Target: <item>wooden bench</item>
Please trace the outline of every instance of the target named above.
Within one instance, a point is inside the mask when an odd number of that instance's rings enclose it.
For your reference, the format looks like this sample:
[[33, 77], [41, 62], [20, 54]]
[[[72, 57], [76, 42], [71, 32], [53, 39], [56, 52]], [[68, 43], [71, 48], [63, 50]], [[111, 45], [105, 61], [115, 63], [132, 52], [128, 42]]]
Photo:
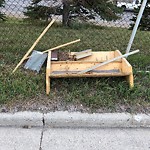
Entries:
[[[121, 59], [108, 64], [97, 68], [97, 69], [91, 71], [83, 74], [79, 74], [78, 72], [89, 68], [95, 65], [106, 61], [122, 55], [120, 51], [118, 50], [114, 51], [108, 51], [92, 52], [92, 56], [87, 57], [80, 60], [74, 61], [51, 61], [51, 51], [48, 52], [47, 66], [46, 69], [46, 90], [47, 96], [50, 92], [50, 79], [53, 78], [64, 78], [83, 77], [107, 77], [122, 76], [126, 77], [126, 78], [129, 83], [131, 89], [134, 86], [133, 75], [132, 67], [126, 59], [124, 58]], [[75, 53], [76, 52], [71, 52], [71, 55], [74, 55]]]

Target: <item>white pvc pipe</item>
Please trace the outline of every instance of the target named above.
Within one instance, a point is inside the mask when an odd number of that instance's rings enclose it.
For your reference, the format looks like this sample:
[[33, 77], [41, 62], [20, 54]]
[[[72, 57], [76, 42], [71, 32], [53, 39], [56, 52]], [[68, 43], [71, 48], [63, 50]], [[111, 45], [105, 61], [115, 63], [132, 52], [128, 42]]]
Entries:
[[92, 67], [79, 72], [78, 74], [81, 74], [86, 73], [99, 67], [101, 67], [105, 65], [120, 59], [134, 54], [139, 52], [139, 50], [134, 51], [123, 55], [122, 55], [109, 60], [99, 64], [95, 65]]
[[147, 0], [143, 0], [139, 13], [137, 17], [137, 19], [134, 27], [131, 35], [130, 40], [127, 47], [126, 52], [127, 53], [129, 53], [131, 49], [131, 47], [133, 43], [137, 30], [142, 17], [144, 11], [146, 6]]

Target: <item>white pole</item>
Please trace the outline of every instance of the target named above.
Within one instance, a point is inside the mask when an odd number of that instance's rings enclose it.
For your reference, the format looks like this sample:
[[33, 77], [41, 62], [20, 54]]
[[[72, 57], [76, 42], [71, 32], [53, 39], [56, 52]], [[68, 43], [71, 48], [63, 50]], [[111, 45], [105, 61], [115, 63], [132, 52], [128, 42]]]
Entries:
[[129, 53], [131, 49], [131, 47], [133, 43], [137, 30], [142, 17], [144, 11], [146, 6], [147, 0], [143, 0], [139, 13], [137, 17], [137, 19], [134, 27], [131, 35], [130, 40], [127, 47], [126, 52], [127, 53]]
[[115, 61], [122, 58], [132, 55], [139, 52], [139, 50], [134, 51], [123, 55], [122, 55], [109, 60], [99, 64], [95, 65], [92, 67], [82, 71], [78, 72], [78, 74], [82, 74], [88, 72], [97, 68], [105, 65]]

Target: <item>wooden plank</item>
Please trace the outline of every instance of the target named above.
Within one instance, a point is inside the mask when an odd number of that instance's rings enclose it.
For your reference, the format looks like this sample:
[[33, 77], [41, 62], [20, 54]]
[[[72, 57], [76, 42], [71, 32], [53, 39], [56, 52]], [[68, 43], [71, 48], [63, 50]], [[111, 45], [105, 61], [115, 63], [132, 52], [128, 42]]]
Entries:
[[[84, 62], [72, 61], [69, 61], [65, 62], [52, 62], [51, 69], [52, 73], [54, 71], [80, 71], [88, 68], [94, 66], [92, 65], [96, 65], [100, 63], [98, 62]], [[121, 70], [122, 63], [120, 62], [114, 62], [112, 63], [107, 65], [100, 68], [95, 69], [97, 70], [108, 70], [117, 69]]]
[[125, 73], [127, 72], [132, 73], [132, 67], [129, 63], [124, 57], [122, 60], [122, 65], [121, 69], [122, 67], [122, 72]]
[[[61, 64], [59, 65], [68, 64], [78, 64], [76, 65], [81, 64], [87, 65], [85, 64], [93, 63], [97, 64], [98, 63], [102, 63], [102, 61], [53, 61], [52, 64]], [[112, 62], [117, 64], [118, 63], [123, 63], [121, 62], [116, 61]]]
[[24, 61], [33, 50], [34, 48], [45, 34], [55, 21], [54, 18], [44, 30], [38, 38], [34, 43], [32, 46], [27, 52], [18, 64], [15, 68], [12, 73], [14, 73], [18, 68]]
[[134, 86], [134, 80], [132, 67], [129, 63], [124, 57], [122, 60], [122, 72], [126, 74], [127, 73], [128, 73], [130, 74], [126, 76], [126, 79], [129, 84], [130, 88], [132, 89]]
[[50, 81], [51, 67], [51, 51], [49, 51], [48, 56], [47, 62], [46, 75], [46, 94], [49, 95], [50, 91]]
[[122, 53], [118, 50], [117, 50], [113, 53], [115, 54], [114, 57], [117, 57], [122, 55]]
[[75, 53], [74, 56], [75, 60], [84, 59], [82, 58], [88, 57], [92, 55], [92, 49], [87, 49], [89, 50], [85, 50], [80, 52]]
[[130, 74], [126, 74], [119, 72], [121, 73], [103, 73], [99, 74], [101, 73], [96, 73], [82, 74], [51, 74], [50, 77], [53, 78], [72, 78], [87, 77], [118, 77], [123, 76], [127, 76]]
[[[134, 86], [134, 79], [133, 74], [132, 67], [128, 61], [124, 58], [122, 58], [122, 68], [121, 66], [122, 70], [122, 73], [128, 74], [130, 74], [126, 76], [126, 79], [129, 84], [130, 88], [132, 89]], [[120, 51], [116, 50], [118, 51], [115, 51], [115, 57], [120, 56], [122, 55]]]
[[[114, 58], [114, 51], [100, 51], [98, 52], [92, 52], [92, 56], [85, 58], [82, 59], [82, 61], [90, 61], [103, 62], [110, 59]], [[73, 55], [77, 52], [71, 52], [71, 55]], [[78, 61], [80, 61], [79, 59]]]
[[[114, 51], [114, 58], [122, 55], [122, 54], [119, 50], [115, 50], [117, 51]], [[118, 59], [117, 61], [122, 61], [122, 59]]]
[[[105, 74], [110, 73], [120, 73], [120, 72], [119, 68], [118, 70], [111, 69], [113, 70], [92, 70], [92, 73], [107, 73]], [[59, 75], [64, 74], [76, 74], [80, 71], [55, 71], [50, 74], [57, 74], [55, 75], [61, 74]]]

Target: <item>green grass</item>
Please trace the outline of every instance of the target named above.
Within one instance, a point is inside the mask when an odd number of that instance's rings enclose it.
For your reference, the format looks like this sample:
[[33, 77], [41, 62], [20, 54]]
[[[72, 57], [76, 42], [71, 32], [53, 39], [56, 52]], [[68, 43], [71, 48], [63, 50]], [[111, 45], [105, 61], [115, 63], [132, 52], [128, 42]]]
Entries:
[[[15, 66], [20, 60], [36, 39], [45, 27], [43, 26], [24, 24], [23, 22], [17, 23], [5, 22], [7, 23], [0, 23], [0, 98], [0, 103], [1, 105], [19, 101], [20, 103], [24, 101], [27, 103], [28, 101], [35, 100], [44, 105], [55, 101], [58, 102], [60, 101], [66, 105], [72, 104], [77, 105], [82, 105], [87, 108], [88, 108], [93, 112], [97, 112], [101, 110], [108, 112], [119, 111], [128, 111], [132, 112], [143, 111], [147, 111], [150, 106], [150, 74], [145, 72], [139, 73], [138, 70], [150, 70], [150, 32], [146, 32], [138, 31], [132, 49], [141, 49], [140, 53], [130, 57], [129, 60], [134, 68], [135, 87], [131, 90], [129, 89], [128, 84], [123, 78], [97, 78], [63, 79], [52, 79], [51, 86], [51, 95], [47, 97], [45, 94], [45, 68], [37, 75], [31, 72], [20, 69], [13, 75], [11, 73]], [[48, 32], [39, 43], [35, 49], [39, 50], [43, 50], [80, 38], [81, 42], [65, 48], [66, 51], [70, 50], [73, 51], [79, 51], [90, 48], [94, 51], [105, 50], [113, 50], [120, 49], [124, 54], [131, 32], [130, 30], [119, 28], [110, 28], [85, 25], [87, 26], [75, 26], [72, 28], [64, 28], [56, 24]], [[44, 97], [42, 102], [39, 100], [41, 96]]]

